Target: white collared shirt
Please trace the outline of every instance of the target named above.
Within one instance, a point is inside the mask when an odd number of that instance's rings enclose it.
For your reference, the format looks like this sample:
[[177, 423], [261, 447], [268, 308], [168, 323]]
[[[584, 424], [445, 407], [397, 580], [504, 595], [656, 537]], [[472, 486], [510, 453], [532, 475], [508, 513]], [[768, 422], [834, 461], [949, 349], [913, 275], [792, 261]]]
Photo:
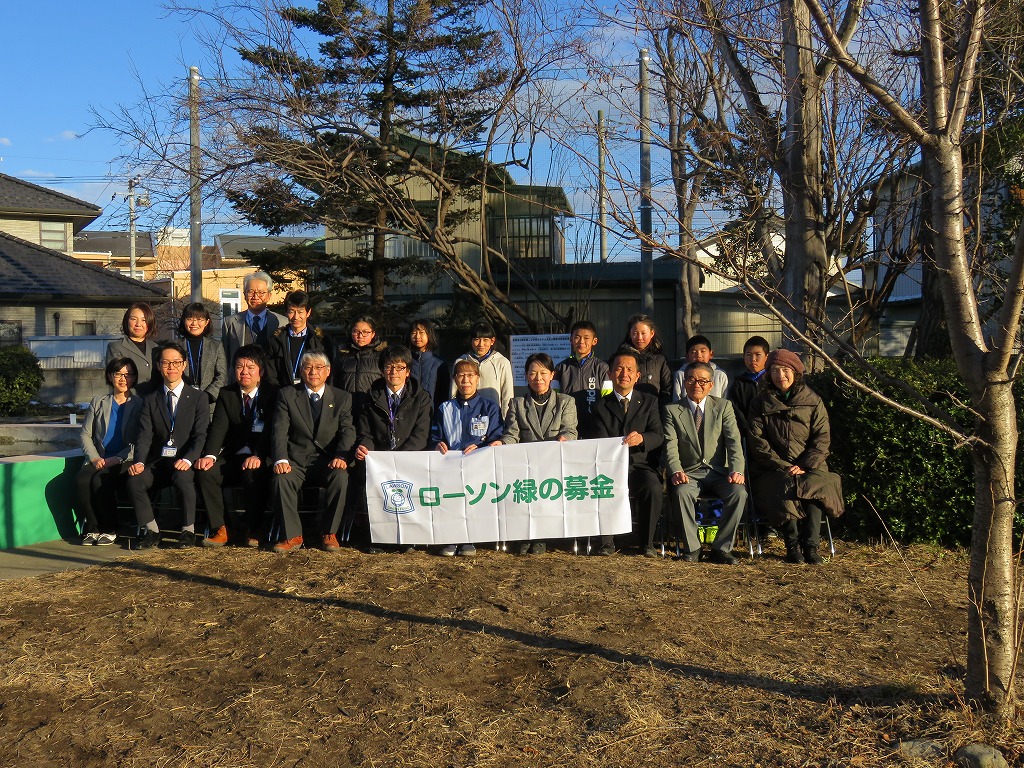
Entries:
[[182, 392], [185, 386], [184, 380], [183, 379], [178, 382], [177, 388], [172, 389], [168, 388], [165, 383], [164, 388], [165, 398], [166, 402], [166, 394], [169, 392], [173, 392], [174, 396], [173, 405], [175, 414], [179, 403]]

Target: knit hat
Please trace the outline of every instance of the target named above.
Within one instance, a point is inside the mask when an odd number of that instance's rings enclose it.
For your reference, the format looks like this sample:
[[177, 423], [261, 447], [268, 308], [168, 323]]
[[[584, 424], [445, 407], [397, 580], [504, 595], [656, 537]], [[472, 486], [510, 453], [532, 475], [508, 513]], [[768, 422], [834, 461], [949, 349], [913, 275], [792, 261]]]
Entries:
[[790, 350], [784, 349], [777, 349], [769, 353], [766, 363], [766, 369], [770, 370], [773, 365], [779, 365], [788, 367], [792, 369], [798, 374], [803, 375], [804, 371], [804, 366], [799, 356]]

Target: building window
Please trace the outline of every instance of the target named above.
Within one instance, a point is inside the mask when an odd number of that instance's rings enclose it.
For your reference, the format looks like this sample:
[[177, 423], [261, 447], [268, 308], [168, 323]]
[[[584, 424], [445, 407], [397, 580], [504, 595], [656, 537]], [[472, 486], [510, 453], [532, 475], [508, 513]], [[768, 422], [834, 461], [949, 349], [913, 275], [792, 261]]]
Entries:
[[48, 222], [44, 221], [40, 223], [40, 245], [50, 249], [62, 252], [66, 252], [67, 248], [67, 240], [66, 225], [62, 222]]
[[74, 321], [72, 336], [91, 336], [96, 335], [96, 325], [94, 321]]
[[241, 307], [241, 291], [238, 289], [221, 289], [220, 294], [221, 314], [222, 318], [226, 318], [240, 311]]
[[5, 346], [20, 345], [22, 342], [22, 327], [20, 322], [8, 322], [0, 320], [0, 347]]

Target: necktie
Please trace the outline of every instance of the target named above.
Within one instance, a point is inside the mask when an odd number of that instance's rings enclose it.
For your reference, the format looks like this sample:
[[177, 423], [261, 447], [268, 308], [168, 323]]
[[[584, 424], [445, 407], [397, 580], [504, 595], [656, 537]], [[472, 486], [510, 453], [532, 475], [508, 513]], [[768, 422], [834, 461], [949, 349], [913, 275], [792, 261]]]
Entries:
[[320, 394], [314, 392], [310, 394], [310, 400], [311, 404], [315, 407], [318, 403], [320, 399]]
[[166, 406], [169, 419], [173, 426], [175, 406], [175, 393], [169, 390], [166, 395]]
[[243, 407], [244, 413], [247, 417], [251, 417], [252, 413], [252, 399], [249, 394], [245, 394], [243, 398]]
[[628, 398], [621, 398], [620, 402], [623, 414], [627, 414], [628, 410], [629, 400]]
[[254, 316], [252, 323], [252, 328], [254, 335], [258, 335], [262, 329], [262, 318], [259, 316]]
[[693, 412], [694, 423], [699, 443], [703, 448], [703, 441], [702, 428], [704, 415], [702, 408], [696, 407]]

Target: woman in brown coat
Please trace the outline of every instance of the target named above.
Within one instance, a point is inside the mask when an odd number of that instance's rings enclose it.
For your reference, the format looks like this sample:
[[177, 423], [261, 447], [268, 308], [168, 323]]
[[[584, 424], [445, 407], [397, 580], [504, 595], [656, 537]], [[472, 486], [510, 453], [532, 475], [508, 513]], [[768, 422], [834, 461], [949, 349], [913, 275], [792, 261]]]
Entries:
[[782, 532], [787, 550], [786, 562], [819, 564], [823, 561], [818, 552], [823, 513], [837, 516], [843, 512], [841, 478], [829, 471], [826, 460], [830, 450], [830, 431], [828, 415], [821, 398], [803, 382], [804, 367], [798, 355], [787, 350], [776, 350], [769, 355], [766, 365], [769, 375], [763, 378], [760, 391], [750, 408], [749, 462], [755, 500], [764, 516]]

